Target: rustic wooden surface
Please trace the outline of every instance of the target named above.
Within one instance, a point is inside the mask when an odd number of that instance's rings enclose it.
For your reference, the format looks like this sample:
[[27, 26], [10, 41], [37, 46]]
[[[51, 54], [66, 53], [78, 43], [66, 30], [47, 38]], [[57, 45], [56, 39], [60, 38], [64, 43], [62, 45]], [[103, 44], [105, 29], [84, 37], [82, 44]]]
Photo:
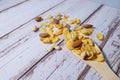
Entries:
[[[20, 1], [12, 0], [0, 0], [0, 80], [18, 80], [16, 79], [25, 80], [104, 80], [104, 79], [96, 70], [80, 60], [80, 59], [75, 56], [72, 52], [65, 48], [64, 42], [63, 40], [63, 36], [60, 36], [60, 40], [57, 44], [61, 46], [62, 50], [61, 51], [57, 51], [55, 50], [49, 53], [47, 52], [47, 48], [48, 48], [50, 44], [43, 44], [43, 43], [39, 41], [39, 35], [38, 37], [39, 32], [33, 33], [31, 28], [35, 25], [39, 25], [39, 23], [35, 22], [34, 19], [35, 17], [40, 15], [40, 16], [44, 17], [49, 14], [61, 13], [70, 15], [70, 19], [71, 18], [77, 17], [81, 19], [82, 24], [85, 23], [89, 23], [93, 24], [95, 28], [93, 33], [90, 37], [97, 43], [103, 52], [106, 59], [111, 68], [114, 72], [114, 73], [120, 77], [120, 10], [103, 5], [95, 3], [85, 0], [52, 0], [53, 1], [47, 0], [18, 0]], [[95, 34], [98, 32], [102, 32], [104, 35], [104, 41], [99, 41], [95, 38]]]

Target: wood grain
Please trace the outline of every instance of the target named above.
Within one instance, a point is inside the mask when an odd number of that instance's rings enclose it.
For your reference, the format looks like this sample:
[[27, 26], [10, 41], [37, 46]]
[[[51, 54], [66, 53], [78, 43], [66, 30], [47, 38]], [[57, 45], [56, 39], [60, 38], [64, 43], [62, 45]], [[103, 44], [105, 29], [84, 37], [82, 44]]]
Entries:
[[[33, 24], [37, 24], [33, 21], [30, 22], [22, 27], [18, 30], [16, 30], [14, 34], [11, 35], [16, 35], [17, 33], [19, 37], [18, 38], [22, 36], [24, 35], [23, 41], [22, 38], [19, 43], [17, 42], [15, 42], [19, 44], [14, 44], [12, 47], [15, 45], [19, 45], [18, 46], [13, 48], [9, 53], [8, 51], [6, 56], [5, 54], [3, 58], [2, 56], [0, 63], [1, 62], [2, 66], [1, 64], [1, 69], [0, 71], [3, 76], [7, 74], [4, 74], [4, 72], [9, 72], [7, 73], [8, 77], [7, 78], [17, 75], [17, 77], [24, 73], [27, 70], [34, 64], [42, 57], [47, 53], [46, 50], [49, 46], [47, 45], [45, 45], [37, 40], [40, 38], [36, 35], [38, 35], [38, 33], [35, 33], [35, 34], [31, 32], [31, 28], [29, 28], [26, 26], [30, 26], [32, 27]], [[64, 2], [68, 7], [64, 8], [61, 8], [61, 6], [59, 6], [55, 8], [47, 13], [43, 15], [43, 17], [47, 15], [49, 13], [55, 13], [55, 11], [58, 12], [61, 10], [61, 12], [73, 14], [71, 12], [71, 6], [72, 8], [76, 8], [76, 7], [73, 5], [78, 4], [77, 7], [78, 5], [79, 7], [78, 8], [79, 9], [85, 5], [91, 4], [90, 5], [93, 7], [91, 8], [93, 9], [89, 10], [90, 7], [89, 6], [82, 9], [78, 11], [77, 10], [77, 9], [75, 9], [76, 13], [74, 15], [78, 15], [82, 12], [89, 11], [85, 13], [87, 14], [80, 15], [81, 19], [82, 21], [86, 19], [89, 15], [89, 14], [94, 12], [100, 5], [90, 2], [82, 1], [82, 0], [77, 2], [72, 1], [73, 0], [69, 1], [71, 0]], [[11, 37], [7, 40], [12, 41], [9, 39], [14, 39], [16, 37], [9, 36]], [[11, 71], [11, 67], [17, 68], [15, 69], [17, 70]], [[72, 3], [74, 2], [74, 4], [70, 5], [67, 4], [72, 2]], [[79, 5], [78, 3], [79, 2], [81, 2], [81, 5]], [[19, 65], [19, 67], [18, 67], [14, 65]], [[26, 37], [25, 35], [26, 33], [27, 35]], [[2, 39], [5, 40], [5, 38]], [[17, 63], [20, 62], [20, 64]], [[7, 70], [4, 69], [8, 68], [7, 69]], [[63, 5], [62, 3], [61, 5]], [[72, 16], [74, 17], [76, 16]], [[7, 42], [6, 40], [5, 42]], [[44, 45], [44, 49], [43, 47]], [[22, 35], [21, 34], [22, 32]]]
[[0, 22], [0, 27], [1, 25], [0, 30], [1, 30], [0, 33], [0, 38], [1, 38], [5, 36], [14, 31], [22, 26], [26, 23], [29, 22], [37, 16], [43, 13], [47, 10], [61, 2], [65, 0], [58, 1], [54, 0], [55, 1], [44, 0], [38, 1], [40, 0], [30, 0], [32, 1], [27, 1], [27, 2], [22, 4], [18, 6], [15, 6], [15, 7], [8, 10], [6, 10], [6, 12], [0, 14], [0, 19], [1, 17]]
[[[64, 80], [70, 79], [68, 80], [75, 80], [78, 78], [74, 76], [78, 76], [80, 75], [76, 73], [78, 73], [82, 74], [81, 72], [87, 68], [85, 68], [86, 64], [80, 61], [81, 60], [75, 57], [77, 56], [75, 56], [70, 52], [72, 51], [67, 50], [64, 45], [64, 43], [63, 43], [59, 45], [63, 47], [64, 48], [60, 51], [54, 51], [51, 53], [50, 53], [51, 55], [43, 61], [40, 61], [36, 66], [35, 68], [35, 66], [20, 79], [21, 80], [34, 80], [38, 78], [44, 80], [53, 80], [53, 79], [61, 80], [65, 79]], [[77, 72], [74, 74], [72, 74], [72, 72]], [[29, 74], [30, 72], [34, 72], [30, 74]], [[56, 75], [56, 72], [60, 72], [58, 73]]]
[[2, 12], [14, 7], [19, 5], [23, 3], [29, 1], [27, 0], [18, 0], [20, 1], [12, 0], [1, 0], [0, 3], [0, 13], [2, 13]]
[[[94, 22], [95, 31], [98, 32], [98, 31], [104, 33], [105, 36], [104, 37], [106, 36], [105, 32], [106, 34], [109, 30], [106, 29], [110, 28], [108, 27], [110, 23], [114, 24], [113, 20], [117, 18], [116, 17], [119, 15], [119, 11], [113, 8], [112, 9], [109, 7], [103, 6], [102, 9], [101, 9], [98, 11], [92, 16], [90, 18], [87, 22], [90, 23], [94, 24], [92, 23]], [[96, 80], [97, 77], [97, 80], [103, 80], [103, 78], [99, 75], [97, 74], [99, 73], [96, 74], [96, 71], [93, 71], [94, 75], [95, 73], [96, 75], [93, 76], [95, 77], [92, 76], [88, 78], [88, 75], [91, 75], [91, 69], [90, 71], [88, 67], [88, 71], [84, 71], [86, 72], [81, 74], [83, 75], [79, 75], [78, 78], [78, 79], [82, 80], [83, 79], [89, 80], [89, 78], [95, 80]], [[55, 72], [53, 73], [52, 74], [49, 78], [50, 79], [54, 79], [58, 78], [58, 80], [62, 78], [62, 79], [66, 79], [66, 77], [61, 77], [60, 74], [61, 73], [65, 71], [63, 70], [60, 71], [58, 67], [57, 71], [56, 69], [52, 70]], [[23, 76], [24, 77], [20, 79], [24, 79], [23, 78], [25, 79], [32, 80], [37, 77], [39, 77], [39, 74], [33, 74], [37, 72], [34, 71], [35, 72], [31, 75], [30, 76], [32, 77], [27, 77], [26, 75], [30, 73], [28, 71], [27, 74]], [[95, 40], [98, 45], [99, 45], [103, 42], [101, 42], [95, 39], [95, 37], [93, 37], [95, 32], [91, 35], [91, 37], [94, 41]], [[37, 68], [42, 65], [40, 63], [38, 67], [38, 64], [37, 66], [34, 70], [39, 70]], [[73, 71], [72, 73], [72, 70], [70, 74], [77, 74], [77, 70], [76, 72]], [[66, 67], [63, 67], [66, 65], [63, 65], [62, 69], [66, 69]], [[108, 13], [110, 14], [106, 13], [109, 12], [107, 11], [112, 12], [114, 11], [114, 13]], [[70, 80], [74, 79], [72, 80], [76, 80], [77, 79], [69, 78]], [[101, 24], [103, 28], [101, 29], [100, 30], [101, 26]], [[47, 62], [43, 63], [45, 64], [46, 63], [47, 65]], [[58, 52], [59, 53], [54, 53], [56, 54], [60, 53]], [[74, 68], [75, 67], [71, 68], [74, 69]], [[106, 30], [103, 29], [105, 28]], [[100, 17], [99, 15], [100, 15], [101, 15]], [[98, 19], [98, 15], [99, 17]], [[38, 72], [40, 71], [36, 71]], [[48, 70], [47, 72], [49, 72]], [[67, 72], [66, 70], [65, 72]], [[57, 78], [56, 76], [57, 74]], [[96, 18], [97, 17], [97, 20]], [[110, 20], [107, 20], [108, 19]], [[105, 21], [107, 22], [104, 22]]]
[[[21, 79], [29, 80], [29, 79], [33, 80], [40, 77], [40, 79], [65, 79], [74, 80], [78, 79], [83, 80], [83, 79], [87, 80], [91, 79], [96, 80], [102, 79], [103, 80], [102, 76], [98, 74], [95, 70], [91, 68], [84, 63], [82, 62], [69, 51], [64, 48], [66, 50], [59, 51], [55, 51], [51, 53], [48, 54], [46, 50], [50, 44], [46, 45], [42, 44], [38, 39], [39, 39], [38, 34], [40, 33], [32, 33], [31, 30], [33, 24], [34, 25], [39, 25], [31, 19], [27, 19], [30, 21], [28, 21], [16, 29], [9, 33], [3, 37], [1, 37], [0, 43], [2, 48], [0, 50], [1, 51], [0, 58], [0, 68], [0, 77], [4, 79], [4, 80], [21, 78]], [[94, 24], [95, 30], [91, 37], [99, 46], [103, 42], [96, 40], [95, 35], [95, 33], [99, 32], [103, 33], [105, 37], [109, 34], [109, 30], [111, 32], [112, 31], [108, 37], [107, 41], [104, 41], [103, 51], [105, 47], [105, 51], [106, 50], [105, 54], [109, 53], [106, 51], [110, 50], [111, 55], [110, 57], [109, 54], [107, 60], [112, 63], [109, 64], [112, 65], [112, 68], [118, 75], [120, 71], [119, 66], [120, 62], [119, 61], [119, 44], [118, 46], [119, 40], [117, 39], [118, 42], [115, 41], [116, 37], [111, 36], [120, 32], [116, 30], [118, 30], [118, 27], [114, 28], [112, 28], [116, 26], [109, 27], [110, 24], [113, 25], [120, 14], [120, 11], [116, 9], [104, 6], [99, 10], [97, 10], [100, 6], [100, 5], [87, 1], [84, 0], [76, 1], [77, 2], [70, 0], [63, 3], [61, 3], [56, 7], [52, 8], [40, 16], [44, 17], [48, 14], [53, 14], [57, 12], [59, 12], [70, 15], [71, 16], [70, 18], [76, 17], [80, 18], [82, 22], [86, 22]], [[110, 47], [113, 48], [117, 47], [118, 49], [113, 52], [111, 52], [111, 50], [113, 49], [109, 50], [109, 44], [107, 47], [105, 46], [108, 44], [110, 43], [115, 46]], [[111, 42], [111, 38], [114, 38], [113, 42]], [[61, 43], [62, 45], [60, 45], [64, 47], [63, 43]], [[109, 61], [111, 58], [113, 60]], [[93, 77], [89, 75], [94, 75]], [[115, 55], [112, 53], [116, 53]], [[118, 34], [119, 35], [114, 35], [116, 36], [120, 35]], [[105, 42], [107, 42], [107, 43], [106, 45]], [[35, 16], [37, 16], [36, 13]], [[115, 20], [115, 21], [112, 20], [116, 19]], [[58, 53], [62, 52], [61, 53], [61, 54]], [[67, 55], [66, 56], [66, 57], [63, 56]], [[31, 26], [31, 27], [27, 27], [30, 26]], [[62, 40], [62, 35], [61, 38]], [[15, 70], [12, 69], [14, 68]]]
[[120, 71], [119, 73], [120, 67], [120, 46], [119, 48], [120, 44], [120, 40], [118, 36], [120, 33], [120, 22], [119, 20], [119, 25], [114, 27], [118, 28], [113, 32], [115, 33], [111, 35], [109, 40], [107, 42], [103, 49], [103, 52], [106, 53], [107, 53], [106, 56], [108, 60], [109, 64], [110, 62], [110, 67], [112, 67], [113, 71], [118, 75], [119, 75], [120, 78]]

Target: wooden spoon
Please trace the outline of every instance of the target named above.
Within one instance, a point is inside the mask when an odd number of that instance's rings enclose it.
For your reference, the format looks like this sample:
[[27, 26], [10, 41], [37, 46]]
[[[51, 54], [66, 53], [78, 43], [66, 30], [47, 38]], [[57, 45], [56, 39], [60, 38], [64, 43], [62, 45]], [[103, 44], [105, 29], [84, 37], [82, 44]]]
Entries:
[[[92, 61], [93, 60], [86, 61], [88, 60], [83, 60], [81, 56], [77, 54], [72, 51], [72, 52], [84, 62], [86, 63], [95, 69], [102, 75], [105, 80], [120, 80], [120, 79], [111, 69], [108, 65], [106, 61], [102, 62]], [[103, 55], [102, 51], [101, 51], [97, 45], [95, 43], [95, 47], [98, 48], [98, 49], [101, 53]]]

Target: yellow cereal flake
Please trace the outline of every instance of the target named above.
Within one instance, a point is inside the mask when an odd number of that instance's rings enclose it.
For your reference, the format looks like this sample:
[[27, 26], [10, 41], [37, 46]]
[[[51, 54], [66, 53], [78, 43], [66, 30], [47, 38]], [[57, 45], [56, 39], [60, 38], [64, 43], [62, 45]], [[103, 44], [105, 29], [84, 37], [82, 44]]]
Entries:
[[59, 29], [53, 33], [57, 36], [62, 34], [63, 30], [64, 29]]
[[49, 27], [47, 31], [49, 35], [52, 35], [53, 34], [53, 30], [50, 28]]
[[62, 19], [62, 21], [67, 21], [69, 17], [68, 15], [64, 15]]
[[74, 23], [79, 24], [80, 22], [79, 18], [75, 18], [74, 21]]
[[46, 28], [42, 27], [40, 29], [41, 32], [47, 32]]
[[97, 55], [97, 58], [95, 60], [99, 62], [103, 62], [104, 61], [104, 57], [101, 55]]
[[[79, 18], [75, 18], [71, 20], [68, 23], [67, 21], [69, 16], [66, 15], [62, 16], [60, 15], [62, 14], [57, 14], [53, 17], [56, 19], [57, 18], [61, 18], [59, 19], [61, 22], [57, 24], [55, 24], [52, 22], [54, 21], [50, 19], [54, 16], [50, 15], [49, 16], [48, 14], [47, 19], [49, 19], [49, 22], [45, 23], [44, 22], [40, 24], [41, 28], [40, 29], [41, 32], [47, 32], [49, 35], [49, 37], [45, 38], [40, 38], [40, 41], [44, 43], [55, 43], [59, 41], [59, 35], [63, 34], [64, 39], [66, 48], [67, 48], [79, 56], [84, 55], [83, 53], [87, 54], [86, 55], [85, 58], [82, 59], [89, 60], [97, 61], [101, 62], [105, 60], [104, 59], [102, 55], [101, 56], [101, 52], [97, 46], [95, 45], [93, 40], [88, 37], [93, 31], [93, 28], [86, 28], [80, 27], [82, 26], [78, 24], [80, 24], [80, 20]], [[103, 36], [102, 33], [98, 33], [96, 36], [97, 39], [102, 40], [103, 40]], [[69, 25], [71, 28], [70, 24], [74, 24], [77, 26], [74, 26], [73, 30], [70, 30], [69, 27], [68, 29], [66, 25]], [[73, 42], [75, 41], [79, 41], [77, 43]], [[73, 46], [78, 46], [76, 47]], [[88, 53], [85, 53], [86, 52]]]
[[63, 28], [64, 27], [60, 24], [55, 24], [55, 27], [59, 29]]
[[78, 55], [80, 55], [82, 53], [81, 50], [71, 50]]
[[63, 31], [64, 39], [68, 37], [66, 36], [70, 34], [70, 32], [68, 28], [64, 28]]
[[73, 28], [74, 31], [78, 31], [81, 30], [82, 27], [78, 25]]
[[102, 33], [98, 33], [97, 32], [96, 37], [98, 40], [103, 40], [104, 38], [103, 34]]
[[91, 39], [87, 39], [88, 44], [92, 46], [94, 45], [93, 41]]
[[51, 39], [52, 43], [54, 43], [58, 41], [60, 39], [56, 36], [52, 38]]
[[47, 26], [47, 23], [44, 22], [40, 23], [40, 25], [41, 27], [46, 26]]
[[53, 16], [52, 15], [48, 15], [47, 18], [47, 19], [51, 19]]
[[51, 29], [53, 29], [53, 24], [49, 23], [48, 25], [47, 23], [47, 27]]
[[72, 40], [68, 40], [65, 45], [66, 45], [67, 48], [71, 50], [75, 49], [72, 47], [73, 41]]
[[94, 55], [95, 56], [93, 52], [89, 52], [89, 57], [85, 58], [89, 60], [93, 59]]
[[50, 43], [50, 39], [48, 38], [40, 38], [40, 42], [41, 41], [45, 43]]
[[87, 28], [89, 29], [83, 28], [85, 29], [82, 29], [80, 33], [82, 33], [86, 35], [90, 35], [93, 31], [93, 29], [91, 28]]
[[74, 24], [74, 20], [70, 20], [69, 23], [70, 24]]

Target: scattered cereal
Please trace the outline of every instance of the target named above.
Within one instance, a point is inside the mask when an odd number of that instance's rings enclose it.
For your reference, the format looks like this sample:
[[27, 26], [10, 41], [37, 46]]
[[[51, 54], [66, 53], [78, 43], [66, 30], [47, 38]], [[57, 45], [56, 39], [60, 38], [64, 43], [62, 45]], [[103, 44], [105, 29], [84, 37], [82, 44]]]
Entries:
[[104, 38], [103, 34], [102, 33], [98, 33], [97, 32], [96, 37], [98, 40], [103, 40]]
[[[63, 16], [59, 13], [54, 16], [50, 15], [47, 16], [47, 22], [44, 22], [40, 23], [40, 31], [41, 33], [39, 34], [40, 38], [40, 41], [44, 43], [55, 43], [59, 41], [59, 35], [62, 35], [63, 34], [64, 39], [66, 48], [67, 48], [79, 56], [83, 57], [82, 58], [82, 59], [87, 60], [92, 60], [101, 62], [105, 60], [104, 59], [102, 55], [101, 57], [101, 53], [99, 49], [99, 47], [98, 49], [95, 43], [94, 45], [94, 41], [88, 37], [91, 33], [92, 35], [93, 29], [92, 24], [84, 24], [82, 27], [80, 24], [80, 20], [79, 18], [75, 18], [70, 20], [68, 18], [70, 17], [67, 15], [63, 15]], [[50, 52], [55, 49], [58, 50], [62, 49], [61, 48], [60, 46], [55, 45], [48, 47], [48, 52]], [[96, 36], [97, 39], [102, 40], [103, 40], [103, 36], [102, 33], [98, 33]], [[36, 17], [35, 19], [38, 23], [41, 19], [41, 17]], [[33, 31], [36, 31], [36, 27], [37, 26], [33, 27]], [[72, 28], [72, 30], [69, 29]], [[73, 24], [75, 25], [70, 25]], [[75, 27], [70, 27], [73, 26]]]

